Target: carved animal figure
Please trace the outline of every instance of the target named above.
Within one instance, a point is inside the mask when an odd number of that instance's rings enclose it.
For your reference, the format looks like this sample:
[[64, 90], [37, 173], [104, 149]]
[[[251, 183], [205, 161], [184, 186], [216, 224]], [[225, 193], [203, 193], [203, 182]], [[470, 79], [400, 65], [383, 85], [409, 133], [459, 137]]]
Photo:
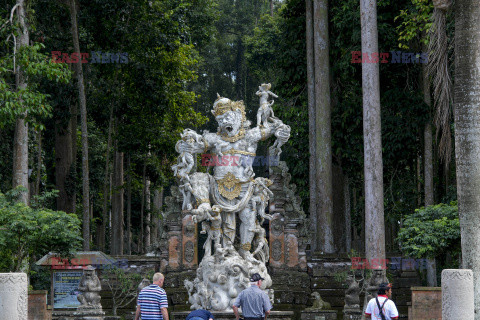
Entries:
[[349, 286], [345, 292], [345, 305], [350, 307], [355, 306], [359, 306], [360, 302], [360, 296], [359, 298], [360, 292], [360, 288], [357, 281], [354, 280], [353, 276], [349, 276], [347, 279], [347, 283], [349, 283]]
[[101, 283], [95, 272], [95, 269], [89, 265], [84, 271], [78, 288], [82, 293], [76, 296], [78, 300], [81, 304], [81, 308], [97, 309], [101, 309], [100, 300], [101, 298], [99, 294], [101, 290]]
[[314, 300], [313, 302], [313, 306], [309, 308], [306, 309], [310, 310], [327, 310], [331, 309], [331, 307], [330, 303], [323, 301], [323, 300], [318, 292], [313, 292], [312, 291], [311, 296]]

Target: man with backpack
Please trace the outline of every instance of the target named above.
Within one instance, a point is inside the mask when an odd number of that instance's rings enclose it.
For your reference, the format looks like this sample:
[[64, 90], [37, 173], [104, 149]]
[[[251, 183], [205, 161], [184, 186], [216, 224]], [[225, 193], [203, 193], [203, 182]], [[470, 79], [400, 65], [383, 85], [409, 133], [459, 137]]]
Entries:
[[385, 283], [381, 283], [378, 290], [378, 296], [370, 300], [365, 311], [366, 319], [381, 320], [385, 320], [398, 319], [399, 314], [394, 302], [390, 300], [392, 293], [392, 288], [391, 284]]

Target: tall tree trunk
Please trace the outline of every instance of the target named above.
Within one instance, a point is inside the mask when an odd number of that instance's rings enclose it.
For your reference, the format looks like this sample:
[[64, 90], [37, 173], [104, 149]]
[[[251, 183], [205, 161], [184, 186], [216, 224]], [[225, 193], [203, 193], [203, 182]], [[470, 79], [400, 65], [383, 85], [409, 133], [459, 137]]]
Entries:
[[74, 213], [72, 203], [72, 189], [71, 173], [73, 161], [73, 144], [72, 139], [73, 135], [71, 131], [73, 130], [71, 120], [63, 121], [59, 118], [55, 124], [55, 169], [56, 189], [59, 190], [59, 194], [57, 198], [57, 210], [64, 211], [68, 213]]
[[164, 189], [165, 188], [161, 187], [154, 190], [153, 203], [153, 208], [154, 220], [152, 236], [152, 243], [156, 242], [157, 243], [158, 243], [162, 234], [163, 226], [163, 218], [162, 214], [163, 198]]
[[132, 253], [132, 234], [131, 221], [132, 217], [131, 216], [132, 194], [132, 189], [131, 166], [131, 161], [130, 154], [128, 154], [127, 159], [127, 212], [126, 231], [127, 237], [127, 241], [126, 239], [127, 244], [126, 253], [129, 255], [133, 254]]
[[77, 123], [78, 111], [77, 103], [73, 103], [71, 107], [71, 135], [72, 163], [70, 167], [69, 182], [70, 180], [72, 184], [72, 188], [67, 189], [67, 192], [69, 192], [70, 202], [70, 211], [75, 214], [76, 210], [76, 199], [77, 193], [76, 189], [77, 181], [77, 133], [78, 126]]
[[[16, 119], [13, 149], [13, 176], [12, 187], [15, 188], [19, 186], [25, 187], [28, 191], [20, 193], [19, 200], [25, 204], [28, 204], [29, 195], [28, 188], [29, 188], [28, 179], [28, 124], [24, 118], [28, 115], [25, 114]], [[25, 8], [26, 4], [26, 0], [17, 0], [17, 16], [20, 28], [20, 32], [17, 37], [16, 48], [17, 53], [24, 47], [29, 46], [29, 33], [26, 20], [26, 13]], [[25, 74], [17, 64], [15, 72], [16, 90], [23, 90], [27, 88], [27, 80]]]
[[[429, 119], [425, 126], [424, 131], [424, 188], [425, 206], [434, 205], [434, 195], [433, 172], [433, 140], [431, 120]], [[425, 63], [422, 67], [422, 73], [423, 77], [422, 81], [423, 87], [423, 98], [425, 103], [431, 108], [430, 85], [428, 78], [428, 72]]]
[[146, 160], [144, 163], [142, 177], [142, 187], [143, 185], [142, 192], [141, 204], [140, 215], [140, 233], [138, 239], [138, 251], [140, 254], [144, 253], [144, 223], [145, 205], [146, 183]]
[[[425, 125], [424, 130], [424, 195], [425, 199], [424, 201], [425, 207], [434, 204], [433, 169], [433, 140], [431, 120], [429, 119]], [[431, 108], [430, 83], [428, 80], [428, 71], [425, 63], [422, 67], [422, 81], [424, 102]], [[427, 260], [427, 285], [432, 287], [437, 286], [436, 265], [435, 257]]]
[[[362, 72], [363, 110], [364, 158], [365, 202], [365, 236], [366, 260], [371, 261], [374, 259], [385, 259], [385, 236], [384, 213], [383, 180], [382, 146], [381, 135], [381, 117], [379, 71], [379, 63], [362, 63]], [[361, 20], [362, 53], [370, 56], [374, 53], [378, 53], [377, 8], [375, 0], [360, 0]]]
[[151, 244], [151, 193], [150, 189], [151, 181], [147, 178], [145, 186], [145, 233], [144, 235], [145, 249], [146, 254], [150, 248]]
[[115, 151], [113, 188], [114, 188], [112, 203], [112, 229], [111, 250], [111, 254], [116, 255], [123, 255], [123, 244], [124, 240], [123, 238], [124, 222], [123, 224], [124, 216], [124, 173], [123, 162], [124, 156], [123, 152]]
[[[88, 142], [87, 119], [86, 98], [85, 93], [83, 71], [81, 59], [78, 59], [75, 70], [77, 81], [77, 86], [79, 95], [79, 99], [81, 120], [82, 160], [82, 197], [83, 235], [83, 251], [90, 251], [90, 245], [89, 238], [90, 240], [89, 199], [89, 174], [88, 151]], [[75, 0], [70, 0], [70, 10], [74, 50], [80, 57], [80, 48], [78, 34], [77, 16]]]
[[421, 167], [421, 156], [418, 152], [416, 160], [416, 170], [417, 190], [417, 207], [420, 207], [422, 203], [422, 188]]
[[37, 129], [37, 168], [35, 186], [35, 194], [38, 195], [40, 194], [40, 189], [42, 170], [42, 131]]
[[310, 154], [309, 159], [309, 191], [310, 197], [309, 210], [310, 214], [311, 228], [313, 235], [313, 240], [311, 246], [312, 253], [317, 247], [317, 214], [316, 203], [317, 199], [316, 178], [316, 161], [315, 140], [316, 136], [315, 109], [315, 82], [314, 51], [313, 18], [313, 4], [312, 0], [306, 0], [306, 39], [307, 61], [308, 114], [309, 118], [309, 150]]
[[349, 178], [345, 173], [344, 180], [343, 190], [344, 194], [344, 208], [345, 230], [346, 231], [345, 238], [345, 248], [346, 252], [350, 252], [352, 248], [352, 235], [351, 216], [351, 212], [350, 189]]
[[109, 123], [107, 141], [107, 145], [105, 161], [105, 171], [103, 189], [103, 195], [102, 215], [102, 219], [101, 230], [99, 230], [99, 247], [101, 251], [104, 251], [106, 247], [106, 235], [108, 216], [108, 207], [110, 195], [109, 190], [108, 179], [110, 172], [110, 161], [111, 141], [113, 122], [113, 106], [111, 106], [110, 109]]
[[456, 0], [455, 5], [455, 81], [454, 94], [455, 138], [458, 208], [461, 232], [462, 268], [472, 269], [474, 276], [474, 283], [475, 319], [480, 320], [480, 192], [480, 142], [480, 85], [480, 7], [477, 0]]
[[317, 250], [323, 253], [333, 253], [335, 249], [333, 234], [333, 205], [332, 182], [331, 127], [330, 84], [329, 59], [328, 16], [328, 0], [316, 0], [313, 5], [314, 13], [314, 19], [313, 23], [314, 29], [315, 78], [315, 116], [316, 126], [315, 139], [316, 165], [315, 174], [316, 172], [317, 204]]

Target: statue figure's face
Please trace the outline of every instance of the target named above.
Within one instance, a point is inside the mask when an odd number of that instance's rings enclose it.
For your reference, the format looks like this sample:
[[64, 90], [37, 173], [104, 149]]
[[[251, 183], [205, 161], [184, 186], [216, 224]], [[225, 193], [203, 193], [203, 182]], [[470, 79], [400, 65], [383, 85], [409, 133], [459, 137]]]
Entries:
[[220, 134], [225, 135], [231, 137], [237, 135], [242, 125], [242, 114], [240, 110], [233, 111], [229, 111], [223, 114], [216, 117], [216, 120], [219, 126], [219, 130]]

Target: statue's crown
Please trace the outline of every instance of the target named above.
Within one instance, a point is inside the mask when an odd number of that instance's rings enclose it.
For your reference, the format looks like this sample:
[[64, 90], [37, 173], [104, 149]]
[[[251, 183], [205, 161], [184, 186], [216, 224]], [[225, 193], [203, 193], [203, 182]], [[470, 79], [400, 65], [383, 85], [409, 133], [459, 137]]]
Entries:
[[240, 110], [242, 113], [242, 115], [245, 115], [245, 106], [242, 100], [238, 101], [233, 101], [227, 98], [221, 97], [217, 94], [218, 97], [214, 103], [212, 113], [216, 116], [222, 115], [227, 112], [230, 111]]

